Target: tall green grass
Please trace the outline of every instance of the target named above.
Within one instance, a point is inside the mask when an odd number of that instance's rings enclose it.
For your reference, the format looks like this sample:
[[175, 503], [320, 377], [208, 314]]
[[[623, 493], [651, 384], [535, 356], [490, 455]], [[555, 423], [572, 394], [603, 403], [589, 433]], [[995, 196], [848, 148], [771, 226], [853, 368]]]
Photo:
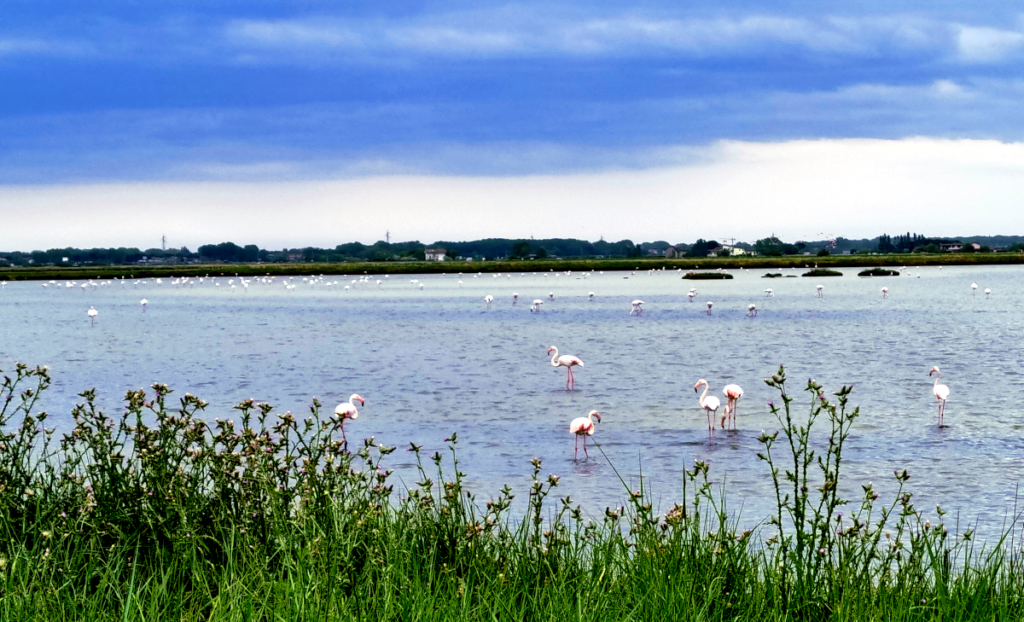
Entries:
[[[828, 396], [813, 380], [806, 386], [809, 414], [796, 418], [782, 369], [767, 382], [779, 391], [779, 431], [759, 437], [777, 508], [758, 531], [739, 531], [705, 462], [686, 470], [679, 503], [658, 515], [645, 489], [624, 490], [625, 505], [606, 509], [600, 522], [589, 521], [571, 499], [557, 496], [559, 479], [534, 459], [532, 485], [523, 493], [505, 488], [484, 501], [464, 488], [456, 434], [447, 439], [448, 453], [425, 456], [416, 444], [409, 445], [420, 469], [413, 489], [393, 490], [386, 457], [396, 449], [366, 441], [352, 451], [337, 438], [342, 421], [322, 415], [315, 400], [306, 417], [272, 416], [271, 406], [246, 400], [229, 419], [202, 420], [207, 403], [189, 394], [173, 402], [165, 385], [127, 393], [124, 411], [113, 417], [98, 410], [93, 391], [82, 392], [71, 432], [57, 436], [35, 404], [50, 382], [47, 370], [20, 365], [2, 382], [0, 419], [0, 620], [927, 620], [1013, 620], [1024, 614], [1024, 577], [1019, 556], [1005, 541], [976, 549], [971, 536], [925, 520], [903, 487], [909, 475], [895, 473], [901, 490], [884, 504], [869, 484], [855, 503], [839, 497], [843, 447], [859, 412], [847, 410], [849, 387]], [[524, 495], [524, 511], [512, 512], [513, 495]], [[826, 429], [828, 441], [816, 448], [817, 427]]]

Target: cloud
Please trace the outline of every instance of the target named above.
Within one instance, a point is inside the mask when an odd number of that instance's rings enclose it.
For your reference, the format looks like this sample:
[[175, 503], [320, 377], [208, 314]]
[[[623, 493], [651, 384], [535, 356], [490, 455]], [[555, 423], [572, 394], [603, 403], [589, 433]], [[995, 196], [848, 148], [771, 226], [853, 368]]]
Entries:
[[811, 237], [824, 230], [848, 237], [869, 237], [888, 231], [918, 230], [930, 235], [1005, 234], [1009, 223], [1019, 223], [1019, 197], [1024, 195], [1024, 143], [915, 138], [894, 141], [869, 139], [788, 141], [775, 143], [723, 141], [702, 149], [687, 163], [642, 170], [611, 170], [587, 173], [493, 177], [386, 175], [354, 179], [282, 182], [94, 184], [63, 186], [0, 187], [0, 203], [4, 208], [6, 250], [78, 245], [152, 245], [164, 233], [176, 244], [195, 245], [231, 239], [273, 247], [311, 245], [329, 246], [355, 239], [372, 243], [388, 229], [400, 239], [462, 239], [492, 236], [558, 236], [685, 240], [726, 235], [750, 241], [774, 232], [789, 240]]
[[1021, 32], [982, 27], [960, 26], [957, 41], [959, 54], [962, 59], [969, 62], [988, 63], [1001, 61], [1016, 55], [1024, 45], [1024, 36]]
[[84, 42], [30, 38], [0, 38], [0, 60], [5, 57], [28, 56], [77, 57], [95, 54], [95, 49], [91, 44]]

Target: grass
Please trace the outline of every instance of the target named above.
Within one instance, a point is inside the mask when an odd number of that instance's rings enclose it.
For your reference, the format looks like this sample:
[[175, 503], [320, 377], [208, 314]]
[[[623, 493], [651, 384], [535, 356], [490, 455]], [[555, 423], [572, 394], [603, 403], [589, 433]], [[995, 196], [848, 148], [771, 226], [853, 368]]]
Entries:
[[124, 278], [166, 278], [182, 276], [283, 276], [316, 274], [333, 275], [380, 274], [416, 274], [472, 272], [527, 272], [609, 270], [666, 269], [670, 270], [807, 268], [811, 265], [834, 268], [879, 266], [978, 265], [1024, 264], [1024, 253], [919, 254], [809, 256], [701, 258], [572, 259], [516, 261], [374, 262], [217, 264], [151, 265], [0, 268], [0, 280], [70, 280]]
[[[783, 369], [767, 381], [781, 396], [771, 407], [780, 431], [759, 436], [767, 472], [766, 491], [776, 499], [775, 511], [756, 532], [738, 530], [705, 463], [697, 462], [685, 473], [679, 502], [663, 515], [655, 514], [645, 488], [624, 491], [625, 503], [592, 523], [570, 499], [556, 496], [559, 479], [532, 460], [532, 484], [523, 494], [506, 488], [484, 501], [464, 489], [455, 433], [447, 439], [448, 453], [425, 456], [415, 443], [408, 447], [419, 465], [419, 479], [411, 490], [393, 491], [386, 463], [394, 448], [367, 441], [352, 449], [338, 439], [344, 420], [323, 416], [314, 400], [307, 418], [273, 414], [270, 406], [249, 401], [237, 405], [233, 418], [201, 419], [206, 403], [190, 394], [174, 402], [164, 384], [126, 394], [124, 411], [112, 418], [97, 409], [93, 391], [83, 391], [71, 431], [59, 437], [34, 406], [50, 382], [47, 369], [18, 366], [2, 383], [0, 414], [0, 619], [7, 620], [937, 620], [1011, 620], [1024, 614], [1024, 574], [1018, 554], [1002, 542], [976, 549], [970, 533], [951, 533], [940, 519], [930, 524], [903, 487], [910, 475], [895, 472], [901, 490], [884, 503], [868, 484], [860, 500], [849, 503], [838, 496], [844, 444], [860, 412], [847, 410], [849, 387], [828, 396], [812, 380], [805, 386], [808, 415], [796, 418]], [[514, 494], [526, 495], [525, 513], [511, 515]], [[816, 445], [818, 427], [826, 427], [827, 442]]]

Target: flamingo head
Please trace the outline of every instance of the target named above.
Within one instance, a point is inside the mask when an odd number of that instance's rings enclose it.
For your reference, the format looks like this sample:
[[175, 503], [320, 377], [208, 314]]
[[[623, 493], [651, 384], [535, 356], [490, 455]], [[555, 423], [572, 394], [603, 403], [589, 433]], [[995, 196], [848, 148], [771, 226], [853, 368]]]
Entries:
[[700, 386], [709, 384], [708, 383], [705, 379], [700, 379], [694, 386], [694, 391], [696, 392], [698, 391]]
[[598, 421], [596, 422], [601, 422], [601, 417], [597, 410], [593, 410], [588, 413], [588, 417], [592, 417], [596, 419]]
[[546, 353], [547, 354], [551, 354], [551, 352], [556, 350], [558, 349], [554, 346], [550, 346], [552, 347], [549, 347]]
[[934, 373], [939, 373], [940, 369], [936, 366], [935, 366], [931, 368], [929, 372], [929, 376], [933, 374]]
[[359, 401], [360, 405], [361, 406], [365, 406], [365, 399], [357, 394], [353, 394], [350, 398], [350, 403], [354, 403], [355, 401]]

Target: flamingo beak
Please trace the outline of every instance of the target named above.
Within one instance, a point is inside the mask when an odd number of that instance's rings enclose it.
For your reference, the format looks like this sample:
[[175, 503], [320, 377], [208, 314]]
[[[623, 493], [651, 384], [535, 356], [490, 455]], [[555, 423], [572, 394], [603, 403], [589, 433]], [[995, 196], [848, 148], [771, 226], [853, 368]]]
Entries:
[[595, 412], [594, 417], [598, 420], [596, 421], [601, 422], [601, 418], [600, 414], [596, 413]]

